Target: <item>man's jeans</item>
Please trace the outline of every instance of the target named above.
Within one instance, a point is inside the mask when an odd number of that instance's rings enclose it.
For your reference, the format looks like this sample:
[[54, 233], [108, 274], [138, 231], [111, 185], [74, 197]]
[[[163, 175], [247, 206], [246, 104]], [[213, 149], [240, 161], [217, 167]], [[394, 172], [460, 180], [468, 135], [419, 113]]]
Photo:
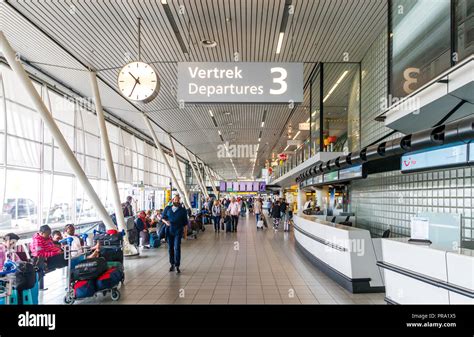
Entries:
[[183, 229], [175, 229], [167, 228], [166, 239], [167, 239], [168, 247], [169, 258], [170, 264], [175, 266], [178, 267], [180, 266], [181, 252], [181, 241], [183, 234]]

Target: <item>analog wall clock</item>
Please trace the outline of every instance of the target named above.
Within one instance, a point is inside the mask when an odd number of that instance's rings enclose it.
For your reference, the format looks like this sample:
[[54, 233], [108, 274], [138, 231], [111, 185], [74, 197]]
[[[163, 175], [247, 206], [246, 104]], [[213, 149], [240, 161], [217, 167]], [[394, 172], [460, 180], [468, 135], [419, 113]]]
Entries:
[[143, 62], [131, 62], [123, 67], [120, 71], [118, 77], [118, 86], [120, 91], [123, 96], [130, 100], [145, 103], [152, 101], [158, 93], [160, 86], [158, 75], [152, 66]]

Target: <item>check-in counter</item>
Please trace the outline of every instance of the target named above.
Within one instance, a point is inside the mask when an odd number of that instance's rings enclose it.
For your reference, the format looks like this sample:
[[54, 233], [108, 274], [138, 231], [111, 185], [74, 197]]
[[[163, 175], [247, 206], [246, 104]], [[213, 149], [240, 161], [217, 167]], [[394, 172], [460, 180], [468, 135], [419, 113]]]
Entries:
[[407, 238], [395, 238], [391, 239], [382, 239], [382, 250], [383, 260], [377, 264], [384, 269], [384, 275], [386, 290], [386, 302], [393, 304], [474, 304], [474, 251], [469, 249], [446, 250], [433, 244], [429, 245], [409, 242]]
[[299, 214], [294, 216], [294, 232], [296, 245], [313, 264], [342, 286], [353, 293], [384, 292], [384, 287], [382, 271], [377, 265], [377, 256], [381, 254], [381, 239], [372, 239], [368, 230], [347, 226], [326, 221], [319, 219], [315, 216]]

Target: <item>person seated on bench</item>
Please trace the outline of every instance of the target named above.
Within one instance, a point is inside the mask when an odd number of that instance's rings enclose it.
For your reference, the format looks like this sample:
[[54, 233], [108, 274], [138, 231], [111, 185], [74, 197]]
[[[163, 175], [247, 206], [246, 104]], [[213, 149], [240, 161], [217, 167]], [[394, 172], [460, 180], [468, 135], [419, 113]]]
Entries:
[[3, 270], [4, 262], [9, 259], [14, 262], [21, 261], [21, 259], [18, 254], [18, 252], [21, 252], [20, 246], [16, 246], [19, 239], [19, 236], [13, 233], [7, 233], [3, 238], [4, 242], [0, 244], [0, 271]]
[[[64, 238], [70, 237], [74, 240], [71, 243], [71, 256], [74, 257], [83, 254], [84, 250], [83, 249], [83, 243], [81, 239], [76, 235], [75, 234], [75, 228], [73, 224], [67, 224], [65, 227]], [[99, 243], [98, 243], [93, 247], [91, 247], [92, 254], [87, 257], [88, 258], [94, 258], [99, 256]]]
[[56, 246], [59, 246], [57, 247], [62, 248], [62, 244], [60, 242], [63, 238], [62, 232], [58, 230], [54, 230], [53, 232], [52, 230], [52, 239]]
[[30, 245], [31, 255], [38, 259], [44, 260], [49, 270], [65, 267], [67, 265], [67, 261], [64, 258], [63, 252], [53, 241], [51, 237], [52, 229], [47, 225], [42, 225], [37, 233], [33, 237], [32, 241]]

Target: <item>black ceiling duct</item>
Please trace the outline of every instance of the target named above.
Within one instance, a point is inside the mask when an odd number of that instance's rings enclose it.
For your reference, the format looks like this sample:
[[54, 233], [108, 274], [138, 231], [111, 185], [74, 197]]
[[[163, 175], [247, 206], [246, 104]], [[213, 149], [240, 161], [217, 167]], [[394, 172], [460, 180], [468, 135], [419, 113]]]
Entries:
[[385, 142], [385, 154], [383, 154], [387, 157], [399, 155], [400, 155], [407, 151], [401, 146], [401, 143], [403, 138], [397, 138], [397, 139]]
[[472, 117], [470, 118], [465, 120], [461, 120], [457, 125], [458, 135], [459, 140], [463, 141], [464, 142], [469, 142], [473, 140], [474, 138], [474, 118]]

